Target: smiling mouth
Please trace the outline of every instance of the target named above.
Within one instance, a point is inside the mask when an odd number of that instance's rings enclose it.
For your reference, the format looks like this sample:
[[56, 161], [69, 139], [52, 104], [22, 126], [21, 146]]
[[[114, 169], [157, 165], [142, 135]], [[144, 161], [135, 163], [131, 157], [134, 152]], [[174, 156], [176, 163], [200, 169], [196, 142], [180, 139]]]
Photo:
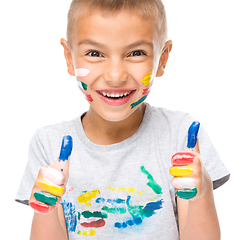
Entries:
[[129, 96], [134, 92], [137, 90], [130, 90], [116, 91], [100, 90], [95, 91], [102, 96], [109, 99], [114, 100], [118, 100], [123, 99]]

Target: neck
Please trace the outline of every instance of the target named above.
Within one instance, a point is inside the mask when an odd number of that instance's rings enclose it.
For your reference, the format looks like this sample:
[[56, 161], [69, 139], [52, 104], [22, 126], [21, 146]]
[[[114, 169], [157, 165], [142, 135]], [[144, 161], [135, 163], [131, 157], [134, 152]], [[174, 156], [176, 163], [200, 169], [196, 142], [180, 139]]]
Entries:
[[83, 127], [86, 135], [90, 140], [92, 142], [99, 145], [108, 145], [117, 143], [122, 141], [132, 136], [136, 132], [140, 125], [142, 121], [146, 106], [144, 102], [140, 107], [127, 118], [121, 121], [115, 122], [111, 122], [104, 119], [99, 115], [90, 107], [90, 108], [82, 120]]

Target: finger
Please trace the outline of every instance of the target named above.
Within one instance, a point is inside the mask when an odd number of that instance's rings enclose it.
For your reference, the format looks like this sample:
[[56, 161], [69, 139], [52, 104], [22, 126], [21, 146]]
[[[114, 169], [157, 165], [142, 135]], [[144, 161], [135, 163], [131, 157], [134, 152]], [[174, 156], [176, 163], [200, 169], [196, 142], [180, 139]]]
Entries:
[[64, 136], [62, 142], [61, 150], [60, 151], [60, 155], [58, 161], [60, 162], [62, 161], [66, 162], [66, 161], [68, 162], [70, 156], [72, 151], [73, 146], [73, 142], [72, 137], [68, 135], [69, 136]]
[[196, 187], [195, 180], [194, 178], [186, 177], [174, 177], [172, 181], [172, 184], [174, 188], [179, 189], [192, 189]]
[[56, 196], [62, 196], [65, 190], [63, 186], [61, 186], [57, 185], [45, 178], [41, 179], [43, 180], [37, 181], [37, 185], [38, 185], [44, 190], [45, 190], [50, 193]]
[[36, 211], [42, 213], [48, 213], [50, 208], [50, 206], [44, 203], [37, 201], [32, 201], [34, 202], [30, 202], [29, 205]]
[[187, 177], [191, 176], [194, 171], [192, 168], [193, 167], [187, 166], [173, 166], [175, 167], [171, 167], [170, 170], [170, 174], [175, 177]]
[[192, 188], [194, 189], [181, 189], [176, 191], [176, 195], [180, 198], [187, 200], [194, 198], [197, 194], [198, 190], [197, 192], [197, 188]]
[[180, 166], [192, 164], [194, 161], [195, 155], [190, 152], [179, 152], [172, 156], [171, 161], [174, 166]]
[[44, 179], [48, 180], [56, 185], [59, 185], [60, 186], [64, 184], [64, 177], [63, 173], [62, 173], [56, 169], [52, 167], [48, 166], [42, 168], [42, 175], [44, 178]]
[[187, 148], [188, 152], [189, 150], [197, 152], [201, 152], [199, 151], [198, 142], [198, 134], [200, 126], [200, 123], [196, 121], [194, 121], [189, 128], [188, 133]]
[[34, 195], [35, 199], [40, 202], [44, 203], [48, 205], [55, 206], [58, 200], [58, 197], [49, 193], [46, 193], [42, 191], [37, 191], [39, 192], [35, 192]]
[[56, 169], [61, 172], [66, 176], [66, 180], [67, 180], [69, 171], [69, 166], [70, 156], [72, 151], [73, 145], [73, 141], [72, 137], [68, 135], [69, 136], [64, 136], [62, 140], [62, 143], [59, 157], [53, 166]]

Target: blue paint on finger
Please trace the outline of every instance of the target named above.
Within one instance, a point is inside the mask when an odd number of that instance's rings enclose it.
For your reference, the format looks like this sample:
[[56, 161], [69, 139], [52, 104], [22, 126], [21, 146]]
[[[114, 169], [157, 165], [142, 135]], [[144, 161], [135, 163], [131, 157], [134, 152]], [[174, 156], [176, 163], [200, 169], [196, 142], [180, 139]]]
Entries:
[[199, 131], [200, 124], [201, 123], [197, 122], [194, 121], [191, 125], [188, 131], [188, 140], [187, 147], [190, 148], [194, 148], [196, 144], [197, 140], [198, 131]]
[[69, 136], [64, 136], [62, 141], [61, 152], [60, 150], [59, 163], [61, 160], [64, 161], [68, 160], [68, 159], [71, 154], [71, 153], [73, 146], [73, 142], [72, 137], [68, 135]]

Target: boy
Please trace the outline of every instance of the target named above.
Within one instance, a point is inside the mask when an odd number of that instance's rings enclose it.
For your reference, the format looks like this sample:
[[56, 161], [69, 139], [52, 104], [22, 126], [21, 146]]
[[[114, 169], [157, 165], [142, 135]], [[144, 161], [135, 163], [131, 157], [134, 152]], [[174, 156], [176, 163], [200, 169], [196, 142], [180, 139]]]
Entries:
[[[215, 240], [220, 239], [220, 231], [213, 196], [213, 189], [218, 187], [228, 180], [229, 174], [221, 162], [206, 133], [201, 128], [198, 138], [199, 122], [193, 122], [192, 117], [184, 113], [155, 108], [144, 102], [150, 91], [154, 78], [162, 76], [172, 47], [172, 42], [167, 40], [167, 31], [165, 11], [160, 0], [72, 0], [68, 17], [67, 40], [61, 39], [69, 74], [76, 77], [78, 85], [90, 105], [89, 110], [80, 117], [70, 122], [65, 122], [38, 130], [31, 141], [28, 165], [16, 200], [30, 205], [35, 211], [32, 224], [31, 239], [59, 239], [84, 239], [89, 236], [95, 239], [176, 239], [202, 239]], [[61, 149], [59, 157], [57, 155], [61, 144]]]

